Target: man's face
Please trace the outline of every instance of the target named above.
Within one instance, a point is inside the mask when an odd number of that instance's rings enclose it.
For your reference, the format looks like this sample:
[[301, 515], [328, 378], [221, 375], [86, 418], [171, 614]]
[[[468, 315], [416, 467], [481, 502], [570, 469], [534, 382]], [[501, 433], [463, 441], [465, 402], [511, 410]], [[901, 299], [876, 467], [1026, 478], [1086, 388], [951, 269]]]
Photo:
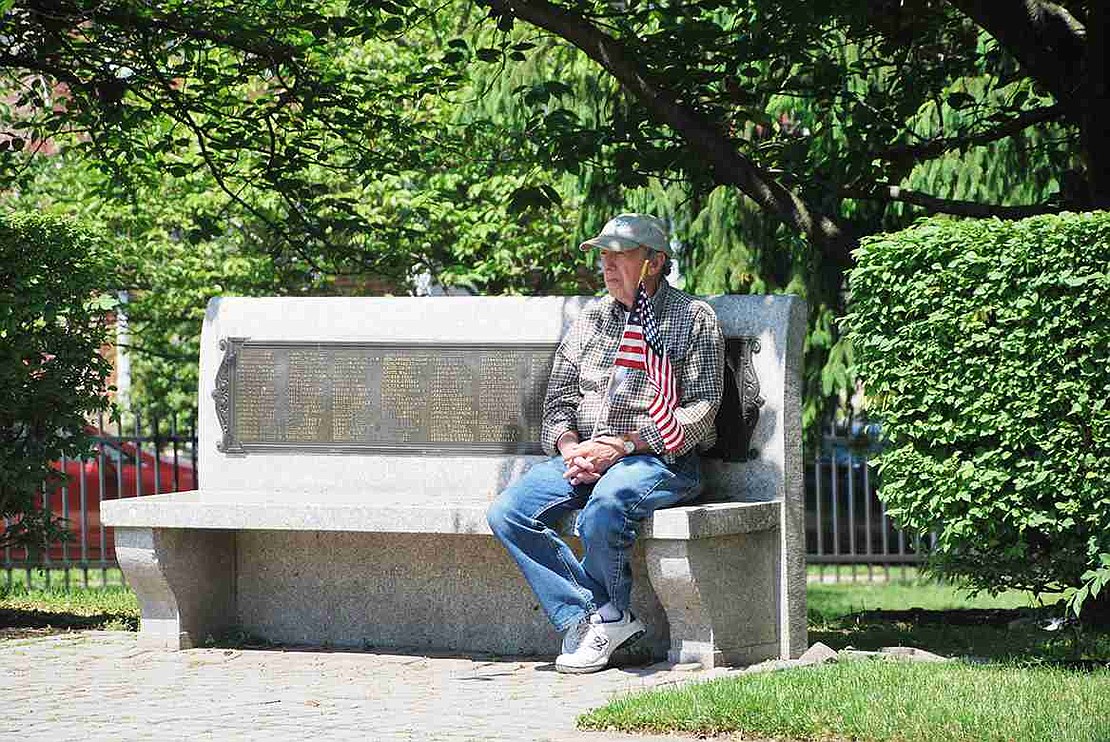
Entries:
[[647, 257], [648, 253], [647, 249], [641, 246], [633, 250], [618, 252], [602, 249], [600, 255], [605, 285], [610, 295], [629, 308], [634, 300], [644, 261]]
[[648, 248], [641, 246], [634, 250], [618, 252], [601, 249], [600, 256], [606, 287], [612, 297], [629, 308], [635, 298], [637, 288], [645, 260], [649, 260], [648, 270], [644, 277], [645, 290], [649, 296], [654, 294], [662, 278], [661, 272], [667, 257], [661, 252], [651, 253]]

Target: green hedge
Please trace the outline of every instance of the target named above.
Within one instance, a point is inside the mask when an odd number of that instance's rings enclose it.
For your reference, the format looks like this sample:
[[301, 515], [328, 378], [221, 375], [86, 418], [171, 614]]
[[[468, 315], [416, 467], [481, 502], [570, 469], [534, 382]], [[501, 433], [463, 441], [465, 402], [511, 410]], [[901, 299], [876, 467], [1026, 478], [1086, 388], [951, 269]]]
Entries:
[[48, 464], [64, 454], [74, 456], [88, 449], [88, 441], [82, 430], [86, 417], [109, 408], [104, 384], [112, 366], [98, 352], [111, 330], [105, 319], [114, 302], [101, 293], [111, 286], [111, 267], [102, 242], [67, 219], [34, 214], [0, 215], [0, 516], [14, 519], [13, 525], [0, 534], [0, 545], [25, 544], [33, 548], [60, 534], [60, 525], [51, 521], [50, 513], [36, 508], [43, 482], [52, 488], [60, 482]]
[[900, 525], [922, 532], [935, 530], [939, 538], [932, 563], [939, 571], [991, 591], [1010, 587], [1073, 594], [1085, 583], [1089, 591], [1105, 581], [1110, 549], [1110, 213], [1042, 216], [1017, 222], [930, 219], [902, 232], [865, 238], [857, 252], [857, 267], [851, 272], [849, 310], [845, 325], [873, 412], [881, 422], [888, 446], [880, 458], [881, 496]]

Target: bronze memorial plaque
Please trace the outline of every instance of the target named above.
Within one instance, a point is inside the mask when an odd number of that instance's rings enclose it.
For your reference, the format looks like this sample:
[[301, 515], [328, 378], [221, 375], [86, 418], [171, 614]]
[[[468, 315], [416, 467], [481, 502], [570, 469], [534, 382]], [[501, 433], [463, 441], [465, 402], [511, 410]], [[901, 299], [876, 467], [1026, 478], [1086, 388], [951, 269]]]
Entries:
[[220, 342], [225, 354], [217, 376], [214, 398], [224, 436], [219, 449], [227, 453], [247, 453], [253, 450], [293, 449], [309, 452], [478, 453], [542, 453], [539, 442], [544, 393], [557, 344], [446, 345], [322, 342], [271, 342], [234, 338]]

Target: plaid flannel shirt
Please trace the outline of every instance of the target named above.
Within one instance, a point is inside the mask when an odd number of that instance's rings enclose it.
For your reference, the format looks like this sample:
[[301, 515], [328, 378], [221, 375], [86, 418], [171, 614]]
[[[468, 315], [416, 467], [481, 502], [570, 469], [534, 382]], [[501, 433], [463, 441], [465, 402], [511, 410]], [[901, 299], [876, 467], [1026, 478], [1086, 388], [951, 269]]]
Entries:
[[[650, 302], [678, 382], [680, 402], [674, 413], [684, 429], [685, 441], [680, 449], [666, 455], [663, 440], [647, 410], [655, 395], [643, 371], [614, 367], [613, 363], [628, 313], [611, 295], [585, 306], [556, 353], [545, 400], [541, 442], [546, 453], [557, 456], [556, 442], [567, 430], [574, 430], [582, 441], [595, 435], [621, 435], [636, 432], [668, 464], [696, 447], [706, 451], [716, 440], [714, 421], [723, 390], [724, 340], [715, 314], [707, 303], [662, 282]], [[611, 374], [616, 374], [611, 398], [609, 392]]]

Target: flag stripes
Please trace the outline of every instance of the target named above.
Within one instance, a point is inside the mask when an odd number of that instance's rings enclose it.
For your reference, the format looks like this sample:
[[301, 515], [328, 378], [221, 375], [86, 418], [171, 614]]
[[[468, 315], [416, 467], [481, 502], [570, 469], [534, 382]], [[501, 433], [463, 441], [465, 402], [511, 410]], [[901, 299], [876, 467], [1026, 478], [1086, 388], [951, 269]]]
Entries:
[[623, 333], [614, 363], [617, 365], [640, 370], [646, 370], [644, 359], [645, 345], [642, 330], [638, 323], [634, 324], [631, 315]]
[[685, 433], [675, 414], [675, 409], [679, 403], [679, 391], [674, 371], [661, 340], [651, 306], [642, 282], [638, 286], [636, 299], [627, 321], [614, 364], [644, 371], [656, 392], [648, 412], [662, 437], [667, 453], [679, 449], [685, 441]]

